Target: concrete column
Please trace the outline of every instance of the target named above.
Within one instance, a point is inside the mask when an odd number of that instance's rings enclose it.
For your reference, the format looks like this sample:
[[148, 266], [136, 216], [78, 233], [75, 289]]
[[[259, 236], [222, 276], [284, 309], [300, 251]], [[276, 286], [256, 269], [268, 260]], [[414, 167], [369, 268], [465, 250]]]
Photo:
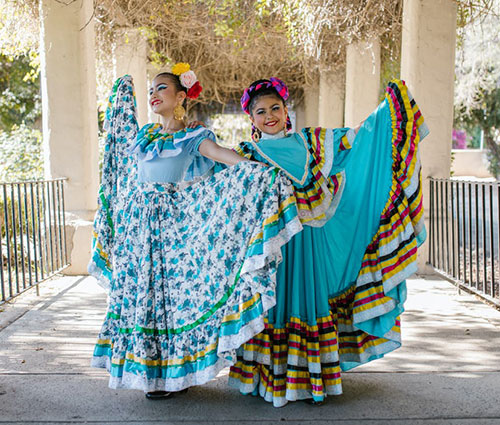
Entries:
[[344, 118], [344, 83], [345, 79], [344, 74], [337, 71], [320, 71], [319, 88], [319, 124], [321, 127], [332, 128], [338, 128], [343, 126]]
[[379, 102], [380, 70], [380, 43], [378, 39], [374, 38], [368, 40], [355, 43], [348, 46], [346, 53], [345, 117], [345, 125], [349, 127], [355, 127], [371, 113], [377, 106]]
[[148, 102], [148, 91], [149, 87], [148, 76], [148, 57], [147, 59], [148, 48], [147, 41], [140, 31], [132, 29], [118, 35], [113, 54], [113, 69], [115, 79], [127, 74], [133, 77], [137, 103], [138, 121], [140, 127], [149, 122], [148, 111], [149, 107]]
[[67, 272], [71, 274], [86, 273], [86, 266], [89, 260], [93, 217], [97, 206], [98, 179], [99, 175], [98, 164], [97, 118], [96, 95], [94, 23], [91, 18], [93, 14], [93, 2], [81, 0], [65, 3], [55, 0], [40, 0], [41, 37], [40, 41], [42, 102], [43, 112], [43, 138], [46, 178], [68, 177], [65, 187], [65, 205], [69, 215], [66, 219], [68, 239], [67, 243], [71, 264]]
[[319, 82], [317, 81], [310, 86], [305, 89], [303, 102], [297, 106], [295, 110], [296, 114], [296, 128], [299, 130], [305, 127], [313, 127], [319, 125]]
[[[429, 196], [427, 176], [449, 177], [450, 173], [453, 115], [454, 81], [457, 6], [454, 0], [404, 0], [401, 66], [401, 78], [404, 79], [420, 107], [430, 131], [430, 135], [424, 141], [421, 146], [422, 174], [422, 181], [424, 189], [424, 203], [428, 217]], [[428, 244], [426, 243], [419, 252], [419, 272], [430, 271], [425, 266], [428, 256]]]
[[[151, 85], [154, 78], [160, 71], [150, 63], [147, 68], [147, 84], [148, 90]], [[159, 117], [158, 115], [153, 112], [148, 103], [147, 106], [147, 122], [151, 123], [156, 122], [158, 121]]]

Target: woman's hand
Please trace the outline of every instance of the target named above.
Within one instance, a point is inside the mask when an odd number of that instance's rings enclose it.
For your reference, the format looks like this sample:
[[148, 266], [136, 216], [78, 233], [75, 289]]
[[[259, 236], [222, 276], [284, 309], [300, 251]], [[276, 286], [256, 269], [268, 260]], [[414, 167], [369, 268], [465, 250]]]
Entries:
[[356, 134], [357, 134], [360, 128], [365, 121], [366, 120], [364, 120], [360, 122], [357, 127], [354, 128], [355, 135]]
[[195, 121], [190, 121], [186, 126], [186, 128], [190, 128], [191, 129], [195, 128], [199, 126], [205, 127], [206, 129], [206, 125], [203, 121], [193, 120]]

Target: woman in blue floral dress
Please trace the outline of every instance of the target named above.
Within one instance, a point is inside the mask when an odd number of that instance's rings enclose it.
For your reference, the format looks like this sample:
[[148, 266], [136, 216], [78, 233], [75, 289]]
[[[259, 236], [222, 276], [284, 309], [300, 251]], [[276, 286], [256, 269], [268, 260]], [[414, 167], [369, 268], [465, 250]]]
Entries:
[[[161, 123], [147, 125], [138, 131], [135, 115], [135, 102], [131, 78], [127, 76], [118, 80], [114, 87], [106, 117], [107, 138], [98, 211], [96, 216], [92, 259], [88, 270], [109, 288], [109, 305], [93, 356], [92, 365], [110, 371], [110, 388], [131, 388], [145, 391], [148, 398], [165, 397], [194, 385], [200, 385], [215, 377], [220, 370], [236, 361], [235, 349], [263, 330], [265, 313], [275, 304], [276, 269], [281, 260], [281, 247], [302, 229], [290, 181], [278, 170], [244, 159], [233, 151], [216, 146], [214, 133], [204, 127], [186, 128], [182, 117], [185, 98], [196, 98], [202, 88], [188, 65], [180, 63], [174, 66], [172, 73], [163, 73], [154, 78], [150, 93], [150, 107], [161, 117]], [[213, 175], [214, 160], [231, 166]]]
[[293, 185], [301, 221], [308, 225], [283, 248], [283, 262], [277, 267], [277, 305], [268, 311], [264, 330], [242, 346], [237, 352], [238, 360], [230, 372], [230, 384], [246, 394], [259, 395], [277, 407], [285, 405], [288, 401], [303, 400], [319, 405], [327, 395], [342, 394], [341, 372], [384, 356], [401, 345], [400, 318], [406, 296], [405, 280], [416, 271], [417, 248], [425, 239], [418, 149], [420, 141], [428, 132], [419, 109], [403, 81], [395, 80], [388, 84], [384, 101], [357, 129], [304, 128], [292, 134], [285, 102], [289, 94], [286, 85], [277, 78], [255, 81], [246, 89], [241, 101], [243, 110], [249, 115], [253, 126], [253, 140], [240, 144], [236, 151], [242, 156], [278, 167], [289, 177]]

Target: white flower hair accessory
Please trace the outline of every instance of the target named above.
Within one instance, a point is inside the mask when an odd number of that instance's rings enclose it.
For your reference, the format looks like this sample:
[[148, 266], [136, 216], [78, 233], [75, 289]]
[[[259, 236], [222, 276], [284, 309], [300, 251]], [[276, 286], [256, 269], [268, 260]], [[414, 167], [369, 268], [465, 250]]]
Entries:
[[195, 74], [192, 70], [190, 70], [180, 75], [179, 78], [181, 83], [185, 88], [189, 89], [197, 82], [197, 78]]

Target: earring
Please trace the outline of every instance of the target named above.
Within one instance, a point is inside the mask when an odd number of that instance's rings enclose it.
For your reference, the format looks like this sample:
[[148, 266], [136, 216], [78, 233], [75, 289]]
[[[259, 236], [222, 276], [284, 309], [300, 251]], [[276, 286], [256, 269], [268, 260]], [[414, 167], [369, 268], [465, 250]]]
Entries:
[[260, 141], [261, 136], [261, 132], [257, 128], [253, 127], [252, 136], [253, 141], [257, 143]]
[[290, 119], [288, 115], [288, 113], [285, 122], [285, 124], [283, 129], [284, 137], [287, 137], [287, 134], [289, 130], [288, 128], [290, 124], [290, 130], [291, 128], [291, 124]]
[[182, 121], [184, 118], [186, 112], [184, 107], [180, 104], [178, 104], [174, 109], [173, 111], [174, 115], [174, 119], [178, 121]]

